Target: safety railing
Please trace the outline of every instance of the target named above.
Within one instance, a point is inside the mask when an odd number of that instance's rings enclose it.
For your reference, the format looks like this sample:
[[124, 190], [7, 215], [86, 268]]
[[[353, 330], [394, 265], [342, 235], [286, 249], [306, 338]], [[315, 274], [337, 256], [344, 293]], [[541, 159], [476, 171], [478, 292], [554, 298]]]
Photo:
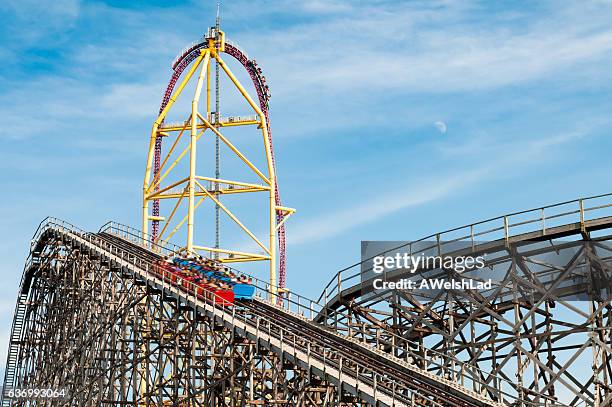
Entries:
[[[187, 54], [191, 52], [197, 48], [206, 46], [206, 39], [204, 35], [200, 40], [194, 41], [187, 46], [182, 49], [177, 55], [174, 59], [171, 64], [172, 69], [174, 69], [182, 58], [184, 58]], [[246, 53], [234, 42], [229, 40], [230, 39], [225, 39], [225, 44], [235, 48], [241, 52], [244, 57], [248, 60], [251, 60]]]
[[[155, 267], [147, 261], [141, 259], [134, 254], [62, 220], [55, 218], [46, 218], [39, 226], [32, 241], [37, 242], [43, 233], [51, 229], [67, 234], [71, 234], [89, 243], [95, 247], [99, 247], [118, 260], [132, 266], [145, 276], [155, 278], [175, 289], [182, 291], [186, 300], [190, 300], [207, 310], [213, 311], [214, 315], [235, 327], [238, 320], [259, 332], [267, 334], [268, 342], [273, 338], [284, 344], [292, 344], [294, 349], [307, 349], [314, 360], [318, 360], [328, 366], [333, 365], [345, 374], [352, 377], [359, 383], [371, 385], [375, 390], [372, 396], [376, 399], [384, 394], [395, 402], [408, 402], [405, 395], [401, 394], [400, 390], [405, 392], [405, 386], [401, 383], [391, 379], [387, 373], [380, 371], [375, 367], [364, 365], [355, 358], [349, 358], [323, 344], [315, 346], [320, 338], [307, 337], [259, 315], [253, 318], [249, 314], [236, 312], [236, 306], [230, 304], [222, 298], [211, 292], [203, 294], [200, 286], [190, 281], [184, 280], [179, 285], [172, 281], [172, 273], [159, 267]], [[441, 406], [433, 401], [432, 405]]]
[[[590, 222], [612, 216], [612, 194], [604, 194], [555, 204], [531, 210], [517, 212], [438, 233], [391, 249], [387, 253], [402, 249], [410, 255], [431, 251], [438, 255], [443, 256], [457, 250], [456, 242], [467, 242], [466, 247], [476, 248], [479, 242], [488, 241], [498, 241], [506, 243], [521, 235], [533, 236], [533, 232], [540, 232], [540, 236], [545, 236], [557, 227], [575, 224], [583, 233]], [[546, 405], [563, 405], [546, 395], [535, 394], [529, 389], [523, 388], [498, 376], [493, 376], [485, 369], [456, 360], [448, 355], [421, 348], [417, 344], [386, 331], [386, 340], [370, 334], [367, 340], [377, 347], [385, 347], [395, 354], [404, 354], [409, 360], [421, 365], [432, 366], [447, 375], [462, 380], [468, 370], [468, 375], [486, 378], [489, 383], [497, 383], [493, 386], [505, 394], [509, 392], [514, 394], [514, 398], [522, 398], [527, 395], [544, 400]], [[351, 337], [351, 327], [346, 318], [346, 313], [341, 309], [333, 310], [330, 301], [339, 301], [342, 291], [361, 283], [362, 270], [360, 262], [339, 271], [325, 287], [317, 302], [324, 306], [324, 312], [318, 316], [326, 323], [333, 325], [336, 330], [343, 331]], [[386, 253], [379, 253], [367, 260]], [[405, 348], [415, 348], [413, 352]], [[444, 363], [431, 363], [436, 360]]]
[[[143, 239], [143, 232], [134, 228], [114, 221], [110, 221], [101, 226], [98, 232], [105, 232], [119, 237], [145, 249], [150, 250], [161, 255], [180, 256], [186, 251], [179, 246], [172, 243], [157, 243], [153, 242], [149, 239]], [[323, 306], [315, 301], [309, 298], [294, 292], [288, 289], [276, 286], [277, 300], [270, 303], [285, 310], [301, 316], [308, 319], [313, 319], [315, 315], [323, 311]], [[255, 295], [264, 300], [270, 298], [272, 289], [269, 283], [254, 276], [239, 270], [231, 266], [225, 265], [231, 270], [238, 274], [245, 275], [251, 279], [255, 288]]]
[[258, 122], [259, 120], [259, 116], [255, 115], [249, 115], [245, 116], [233, 116], [221, 117], [219, 121], [224, 124], [227, 123], [232, 123], [253, 122]]
[[114, 235], [132, 243], [145, 249], [150, 250], [160, 255], [178, 255], [181, 251], [181, 247], [175, 244], [169, 242], [161, 244], [145, 238], [143, 232], [135, 228], [113, 221], [109, 221], [100, 227], [98, 231], [100, 233], [104, 232]]
[[[356, 355], [349, 357], [322, 343], [318, 344], [321, 338], [306, 335], [302, 332], [297, 332], [260, 315], [254, 316], [250, 314], [236, 311], [238, 307], [212, 292], [206, 290], [191, 281], [183, 280], [176, 281], [176, 275], [160, 267], [153, 267], [146, 270], [150, 275], [170, 284], [184, 293], [186, 299], [196, 303], [206, 309], [212, 308], [213, 314], [218, 316], [231, 326], [235, 327], [239, 321], [255, 329], [257, 333], [267, 334], [269, 343], [271, 337], [279, 341], [281, 347], [289, 345], [295, 350], [300, 349], [314, 359], [320, 361], [327, 367], [333, 367], [356, 380], [358, 390], [360, 382], [368, 385], [375, 391], [371, 395], [376, 401], [384, 393], [394, 404], [398, 402], [414, 404], [416, 394], [411, 390], [408, 398], [405, 394], [407, 385], [394, 379], [383, 368], [362, 364]], [[431, 400], [431, 406], [441, 406], [443, 405]]]
[[[404, 390], [405, 386], [401, 383], [389, 378], [389, 376], [361, 363], [355, 358], [348, 358], [331, 348], [321, 345], [317, 346], [318, 338], [296, 332], [260, 315], [253, 316], [247, 313], [237, 312], [235, 306], [213, 293], [201, 294], [201, 287], [190, 281], [183, 280], [181, 284], [177, 287], [186, 294], [186, 299], [194, 302], [232, 327], [238, 326], [237, 321], [251, 327], [260, 337], [267, 336], [268, 348], [273, 349], [272, 339], [276, 339], [283, 346], [303, 350], [314, 360], [321, 362], [328, 367], [333, 367], [361, 383], [371, 386], [375, 391], [372, 396], [376, 401], [380, 395], [386, 393], [394, 402], [408, 402], [405, 396], [400, 393], [398, 389]], [[159, 268], [151, 274], [167, 282], [173, 283], [173, 274], [161, 268]], [[434, 406], [441, 406], [439, 403], [433, 402]], [[288, 355], [292, 353], [285, 351]]]
[[[434, 251], [437, 255], [442, 256], [456, 249], [456, 242], [468, 242], [473, 249], [479, 242], [491, 241], [509, 242], [514, 237], [539, 231], [543, 237], [556, 227], [571, 224], [579, 224], [582, 231], [589, 221], [605, 217], [612, 216], [612, 193], [589, 197], [573, 200], [534, 209], [512, 213], [507, 215], [493, 218], [468, 225], [443, 231], [396, 247], [387, 251], [387, 253], [402, 249], [409, 255], [415, 255], [423, 252]], [[325, 305], [343, 290], [357, 284], [361, 278], [362, 272], [360, 268], [363, 262], [372, 260], [376, 256], [386, 254], [379, 253], [343, 269], [337, 272], [324, 288], [317, 301]]]
[[[360, 332], [361, 339], [353, 337], [349, 326], [342, 327], [342, 323], [336, 321], [335, 334], [354, 343], [364, 345], [384, 357], [391, 357], [398, 362], [417, 367], [437, 377], [457, 384], [483, 395], [487, 394], [500, 400], [515, 402], [519, 400], [519, 394], [529, 394], [528, 389], [519, 389], [516, 384], [482, 370], [478, 367], [452, 358], [448, 355], [430, 350], [391, 333], [385, 339], [378, 333]], [[55, 218], [46, 218], [39, 226], [32, 241], [37, 242], [43, 232], [50, 228], [71, 233], [139, 268], [154, 276], [155, 272], [152, 264], [138, 256], [77, 227], [68, 222]], [[270, 295], [270, 287], [268, 283], [251, 276], [253, 280], [257, 297], [268, 304], [300, 317], [304, 318], [305, 322], [311, 322], [313, 317], [323, 312], [328, 312], [328, 308], [318, 302], [287, 290], [283, 291], [279, 301], [266, 300]], [[114, 222], [108, 222], [100, 228], [100, 232], [112, 233], [124, 239], [137, 244], [144, 248], [149, 249], [142, 244], [142, 233], [134, 228]], [[160, 245], [160, 253], [175, 254], [179, 252], [180, 246], [171, 245]], [[538, 398], [547, 400], [547, 406], [564, 406], [541, 394]], [[185, 280], [186, 288], [184, 285], [178, 288], [197, 290], [196, 285]], [[524, 406], [536, 406], [541, 405], [521, 399]], [[338, 314], [330, 316], [341, 322], [345, 314]], [[403, 359], [397, 356], [404, 354]], [[342, 330], [348, 334], [341, 334]]]
[[[311, 322], [317, 315], [324, 315], [325, 323], [333, 328], [333, 333], [352, 342], [367, 346], [384, 357], [390, 357], [421, 368], [438, 376], [449, 378], [464, 387], [469, 388], [476, 392], [492, 394], [499, 398], [517, 401], [519, 393], [530, 394], [529, 389], [519, 389], [515, 383], [495, 375], [477, 366], [461, 361], [441, 352], [433, 351], [416, 342], [407, 340], [398, 335], [388, 332], [383, 335], [379, 332], [363, 331], [358, 332], [347, 323], [349, 314], [336, 310], [331, 310], [319, 302], [286, 289], [277, 287], [278, 297], [274, 300], [270, 300], [271, 296], [269, 283], [231, 267], [234, 272], [246, 275], [252, 279], [256, 297], [270, 305]], [[149, 240], [144, 246], [142, 232], [132, 227], [111, 221], [101, 227], [99, 231], [113, 234], [150, 250], [149, 245], [164, 254], [178, 255], [183, 251], [178, 245], [153, 243]], [[525, 406], [536, 405], [524, 402]], [[359, 339], [352, 335], [359, 333]], [[548, 399], [544, 395], [539, 398]]]
[[171, 65], [172, 69], [174, 69], [180, 60], [189, 52], [196, 47], [201, 45], [204, 43], [205, 39], [203, 36], [200, 40], [195, 41], [191, 43], [187, 46], [182, 49], [180, 53], [178, 53], [174, 60], [173, 60]]
[[176, 129], [177, 128], [185, 128], [185, 129], [190, 127], [190, 122], [188, 121], [180, 121], [168, 122], [164, 121], [158, 128], [158, 131], [162, 131], [165, 129], [172, 128]]
[[235, 42], [230, 40], [226, 38], [225, 40], [225, 44], [226, 46], [228, 45], [237, 49], [247, 60], [251, 60], [246, 52], [239, 46]]

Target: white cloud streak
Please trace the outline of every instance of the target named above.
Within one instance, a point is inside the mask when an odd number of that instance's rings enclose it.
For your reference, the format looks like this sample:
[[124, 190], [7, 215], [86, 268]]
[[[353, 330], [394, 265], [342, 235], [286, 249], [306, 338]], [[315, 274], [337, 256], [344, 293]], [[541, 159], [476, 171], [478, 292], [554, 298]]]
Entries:
[[509, 16], [506, 22], [500, 17], [489, 24], [474, 24], [472, 7], [458, 7], [438, 2], [436, 7], [423, 2], [415, 5], [385, 3], [349, 8], [350, 2], [344, 2], [347, 8], [339, 19], [317, 19], [279, 31], [238, 33], [248, 43], [250, 38], [258, 38], [251, 45], [256, 49], [255, 53], [269, 67], [274, 79], [274, 94], [284, 99], [294, 99], [324, 88], [325, 93], [362, 91], [368, 88], [375, 94], [382, 91], [443, 93], [450, 92], [484, 90], [532, 81], [556, 72], [570, 73], [571, 67], [605, 58], [610, 59], [612, 47], [612, 28], [600, 28], [602, 18], [591, 13], [577, 12], [569, 6], [551, 7], [551, 14], [542, 19], [532, 20], [522, 26]]
[[[472, 145], [468, 150], [471, 155], [481, 158], [476, 163], [466, 167], [466, 169], [440, 174], [421, 183], [396, 183], [384, 185], [377, 184], [377, 191], [388, 191], [380, 194], [363, 193], [359, 194], [360, 203], [333, 210], [322, 216], [297, 222], [290, 230], [288, 240], [291, 245], [300, 245], [331, 238], [409, 208], [415, 208], [450, 196], [454, 193], [467, 190], [477, 184], [501, 176], [509, 176], [507, 168], [516, 168], [523, 164], [525, 169], [542, 163], [544, 159], [536, 160], [546, 151], [568, 144], [585, 137], [585, 133], [577, 131], [537, 139], [527, 143], [496, 143], [485, 146]], [[458, 153], [465, 157], [468, 151], [462, 149], [463, 153]]]
[[60, 35], [72, 27], [80, 14], [81, 7], [79, 0], [56, 0], [44, 3], [34, 0], [4, 0], [0, 6], [0, 10], [12, 17], [8, 24], [11, 28], [11, 33], [16, 46], [21, 47], [33, 45], [41, 41], [48, 45], [57, 41]]
[[453, 176], [433, 179], [425, 184], [416, 185], [412, 184], [397, 184], [385, 186], [378, 185], [377, 189], [389, 192], [381, 194], [373, 194], [365, 192], [359, 195], [363, 202], [352, 206], [332, 211], [321, 217], [301, 222], [292, 227], [288, 238], [291, 245], [298, 245], [331, 238], [355, 228], [375, 221], [391, 214], [413, 207], [417, 207], [445, 197], [454, 192], [464, 188], [480, 179], [485, 173], [481, 170], [469, 171]]

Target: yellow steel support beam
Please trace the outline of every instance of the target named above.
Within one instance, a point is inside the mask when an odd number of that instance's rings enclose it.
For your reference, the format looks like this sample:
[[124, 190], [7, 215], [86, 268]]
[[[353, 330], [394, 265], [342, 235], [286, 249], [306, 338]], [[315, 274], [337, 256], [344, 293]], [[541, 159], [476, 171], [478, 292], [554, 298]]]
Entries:
[[[276, 254], [276, 241], [277, 231], [296, 210], [275, 204], [276, 179], [266, 118], [259, 106], [248, 93], [220, 56], [224, 49], [224, 33], [219, 31], [217, 37], [208, 39], [208, 48], [203, 49], [187, 72], [165, 107], [155, 121], [151, 132], [143, 190], [143, 225], [144, 239], [148, 239], [148, 224], [152, 218], [148, 206], [150, 201], [173, 199], [177, 200], [167, 218], [161, 216], [154, 218], [165, 223], [157, 239], [161, 244], [170, 240], [186, 224], [186, 243], [183, 250], [188, 252], [201, 251], [223, 254], [222, 262], [269, 261], [271, 299], [275, 300], [277, 295]], [[238, 250], [214, 248], [196, 243], [196, 211], [207, 198], [221, 209], [227, 216], [263, 250], [263, 255]], [[197, 143], [208, 128], [217, 137], [260, 179], [262, 183], [221, 179], [197, 174]], [[257, 116], [232, 116], [228, 119], [213, 120], [211, 108], [211, 62], [215, 59], [221, 68]], [[260, 239], [233, 213], [219, 201], [219, 195], [249, 193], [267, 192], [266, 216], [269, 223], [267, 239]], [[266, 170], [260, 169], [219, 130], [225, 127], [254, 125], [260, 130], [265, 152]], [[195, 85], [189, 119], [183, 122], [162, 124], [178, 98], [194, 77], [196, 69], [200, 69]], [[176, 137], [161, 164], [157, 175], [152, 179], [152, 166], [155, 149], [155, 142], [158, 135], [167, 138]], [[178, 223], [168, 232], [180, 209], [185, 208], [184, 200], [187, 198], [186, 213]], [[189, 128], [189, 141], [174, 160], [170, 162], [177, 150]], [[200, 95], [205, 91], [206, 112], [199, 113]], [[177, 173], [188, 168], [183, 159], [189, 153], [188, 174], [177, 177]], [[203, 185], [204, 180], [215, 187], [213, 192]], [[167, 181], [172, 173], [173, 181]]]
[[291, 211], [293, 212], [288, 212], [284, 213], [282, 220], [279, 222], [277, 222], [276, 229], [278, 230], [295, 211]]
[[205, 189], [196, 179], [197, 184], [206, 195], [217, 205], [246, 233], [267, 253], [271, 256], [271, 251], [246, 227], [229, 209], [225, 206], [212, 194]]
[[[260, 188], [265, 190], [269, 190], [270, 188], [271, 187], [267, 186], [256, 184], [238, 181], [229, 180], [212, 178], [210, 177], [200, 176], [195, 177], [199, 180], [203, 180], [221, 184], [225, 184], [241, 186], [249, 187], [254, 188]], [[276, 207], [279, 208], [281, 207]]]
[[[157, 182], [151, 184], [151, 185], [147, 191], [149, 193], [157, 187], [157, 185], [161, 184], [164, 180], [179, 163], [183, 159], [187, 152], [189, 152], [191, 148], [191, 144], [189, 144], [173, 162], [163, 175], [157, 180]], [[204, 134], [205, 130], [204, 130], [197, 135], [196, 141], [200, 139], [200, 137]]]
[[205, 75], [209, 67], [210, 57], [210, 51], [203, 51], [204, 59], [201, 71], [197, 81], [194, 97], [192, 101], [191, 123], [190, 154], [190, 168], [188, 189], [189, 191], [188, 212], [187, 233], [187, 249], [189, 252], [193, 251], [194, 221], [195, 191], [197, 155], [197, 142], [198, 130], [197, 132], [198, 106], [199, 100]]
[[272, 260], [270, 263], [270, 274], [271, 300], [276, 301], [276, 295], [277, 278], [276, 267], [276, 224], [275, 201], [276, 180], [275, 175], [275, 170], [273, 166], [272, 155], [270, 143], [266, 121], [262, 111], [254, 101], [223, 60], [216, 52], [212, 51], [220, 66], [229, 78], [260, 118], [261, 122], [261, 126], [262, 136], [265, 148], [269, 177], [269, 184], [271, 188], [269, 192], [269, 242], [270, 256]]
[[[191, 127], [191, 120], [190, 118], [184, 123], [166, 124], [161, 128], [167, 136], [170, 136], [170, 133], [174, 132], [178, 132], [182, 131], [186, 127], [190, 129]], [[198, 129], [202, 129], [206, 127], [206, 126], [202, 124], [198, 124]]]
[[172, 95], [168, 103], [159, 115], [155, 121], [152, 128], [149, 146], [144, 180], [143, 185], [143, 225], [142, 227], [144, 244], [148, 239], [148, 225], [149, 221], [147, 192], [151, 176], [157, 130], [169, 110], [173, 105], [176, 99], [181, 93], [197, 68], [200, 64], [204, 56], [200, 56], [195, 61], [195, 62], [177, 89]]
[[163, 193], [184, 183], [188, 181], [188, 178], [182, 178], [184, 179], [175, 182], [147, 196], [149, 200], [159, 199], [159, 198]]
[[[232, 189], [226, 188], [228, 189], [221, 189], [217, 192], [218, 191], [208, 191], [214, 195], [232, 195], [244, 193], [264, 192], [268, 190], [267, 188], [248, 188]], [[151, 196], [151, 199], [157, 199], [161, 200], [168, 199], [177, 199], [181, 197], [182, 192], [177, 191], [163, 194], [156, 194]], [[207, 196], [207, 194], [196, 190], [195, 197]]]
[[[257, 120], [240, 121], [232, 122], [213, 122], [211, 117], [207, 120], [219, 127], [228, 127], [245, 126], [249, 126], [256, 125], [259, 129], [261, 125], [261, 121]], [[181, 124], [171, 124], [163, 126], [157, 133], [166, 137], [171, 135], [168, 133], [177, 132], [183, 130], [185, 125]], [[198, 130], [207, 127], [202, 124], [198, 124]], [[190, 120], [186, 122], [186, 126], [190, 126]], [[211, 116], [210, 112], [207, 112], [207, 116]]]
[[[239, 256], [247, 258], [262, 260], [269, 260], [270, 258], [269, 256], [253, 253], [238, 251], [219, 248], [215, 248], [203, 246], [194, 246], [195, 250], [203, 251], [216, 252], [230, 255], [235, 256]], [[225, 262], [231, 259], [222, 259]]]
[[233, 127], [238, 126], [255, 125], [260, 126], [262, 122], [258, 121], [245, 121], [241, 122], [221, 122], [219, 123], [219, 127]]
[[159, 236], [157, 238], [156, 242], [158, 242], [161, 237], [165, 232], [166, 230], [173, 218], [183, 199], [186, 195], [187, 190], [185, 189], [181, 195], [178, 199], [169, 216], [167, 221], [165, 222], [164, 226], [160, 232]]
[[159, 183], [159, 180], [161, 173], [165, 166], [167, 162], [171, 156], [182, 137], [184, 133], [188, 126], [187, 122], [185, 124], [180, 131], [179, 135], [176, 138], [163, 161], [162, 162], [160, 166], [159, 171], [157, 175], [154, 179], [152, 184], [154, 184], [152, 188], [155, 188], [155, 185]]
[[270, 185], [270, 180], [235, 147], [230, 141], [226, 138], [208, 121], [200, 115], [200, 119], [204, 122], [206, 126], [214, 132], [216, 136], [220, 138], [235, 154], [265, 182]]
[[[169, 234], [165, 239], [161, 239], [161, 234], [159, 241], [164, 243], [168, 243], [171, 238], [177, 233], [187, 220], [187, 215], [185, 215], [181, 220]], [[206, 198], [206, 195], [202, 196], [200, 199], [196, 204], [195, 207], [196, 210], [205, 200]]]

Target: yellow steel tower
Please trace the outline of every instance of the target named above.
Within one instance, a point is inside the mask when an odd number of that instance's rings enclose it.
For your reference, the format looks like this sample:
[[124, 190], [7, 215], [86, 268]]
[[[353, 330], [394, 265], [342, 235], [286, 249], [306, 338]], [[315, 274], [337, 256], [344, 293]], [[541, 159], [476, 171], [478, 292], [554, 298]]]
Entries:
[[[260, 107], [251, 97], [220, 56], [226, 46], [224, 33], [218, 29], [211, 29], [206, 37], [206, 45], [199, 49], [199, 54], [153, 124], [151, 133], [143, 189], [142, 231], [144, 243], [166, 243], [186, 225], [186, 241], [183, 247], [188, 253], [197, 253], [209, 258], [216, 255], [223, 263], [263, 261], [269, 262], [270, 288], [272, 295], [276, 294], [277, 278], [277, 262], [276, 245], [277, 229], [294, 210], [290, 208], [276, 206], [275, 198], [276, 182], [272, 152], [266, 118]], [[216, 248], [198, 244], [194, 238], [196, 210], [207, 200], [218, 206], [262, 250], [258, 253], [234, 248]], [[230, 180], [198, 175], [198, 161], [197, 156], [198, 140], [207, 134], [217, 138], [243, 162], [260, 179], [259, 183]], [[216, 60], [223, 71], [256, 115], [235, 120], [224, 120], [211, 112], [211, 65]], [[269, 231], [267, 240], [262, 241], [227, 207], [218, 199], [221, 194], [243, 194], [247, 193], [264, 193], [266, 197], [266, 217], [269, 221]], [[261, 139], [264, 145], [266, 169], [259, 169], [219, 130], [229, 126], [256, 126], [261, 132]], [[188, 97], [184, 91], [195, 82], [195, 88], [191, 102], [191, 108], [186, 121], [167, 125], [164, 120], [171, 110], [177, 110], [177, 100]], [[152, 170], [157, 137], [162, 137], [172, 143], [157, 173]], [[153, 215], [149, 205], [156, 200], [177, 201], [167, 215]], [[161, 230], [157, 236], [151, 236], [148, 225], [152, 221], [160, 222]], [[200, 101], [204, 88], [206, 112], [200, 112]], [[177, 149], [182, 138], [186, 147]], [[181, 217], [178, 213], [186, 209], [186, 214]], [[185, 134], [189, 136], [188, 143], [184, 138]], [[188, 157], [188, 166], [184, 161]], [[179, 180], [168, 182], [172, 178]], [[188, 174], [184, 173], [188, 167]]]

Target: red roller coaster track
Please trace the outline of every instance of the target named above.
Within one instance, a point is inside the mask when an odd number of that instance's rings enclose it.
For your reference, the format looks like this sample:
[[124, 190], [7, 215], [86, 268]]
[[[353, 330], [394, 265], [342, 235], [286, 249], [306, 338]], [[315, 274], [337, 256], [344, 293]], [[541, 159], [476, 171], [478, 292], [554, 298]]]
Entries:
[[[260, 107], [265, 117], [268, 130], [268, 135], [271, 151], [273, 168], [275, 172], [275, 164], [272, 137], [269, 116], [269, 103], [270, 93], [264, 75], [254, 60], [249, 59], [247, 55], [235, 45], [226, 42], [224, 52], [233, 57], [241, 63], [250, 75], [258, 97]], [[200, 54], [199, 50], [208, 46], [207, 40], [193, 45], [181, 53], [172, 65], [173, 73], [165, 92], [159, 111], [161, 113], [169, 101], [174, 88], [178, 80], [184, 71]], [[286, 281], [286, 260], [285, 237], [285, 227], [282, 223], [278, 231], [279, 257], [279, 287], [285, 287]], [[162, 144], [162, 137], [157, 135], [155, 146], [154, 171], [154, 179], [159, 175]], [[152, 238], [156, 239], [159, 228], [159, 221], [154, 220], [152, 224]], [[282, 206], [277, 181], [275, 191], [275, 202], [277, 206]], [[153, 205], [153, 216], [159, 216], [159, 200], [154, 200]], [[278, 223], [282, 220], [282, 213], [277, 210], [276, 214]]]

